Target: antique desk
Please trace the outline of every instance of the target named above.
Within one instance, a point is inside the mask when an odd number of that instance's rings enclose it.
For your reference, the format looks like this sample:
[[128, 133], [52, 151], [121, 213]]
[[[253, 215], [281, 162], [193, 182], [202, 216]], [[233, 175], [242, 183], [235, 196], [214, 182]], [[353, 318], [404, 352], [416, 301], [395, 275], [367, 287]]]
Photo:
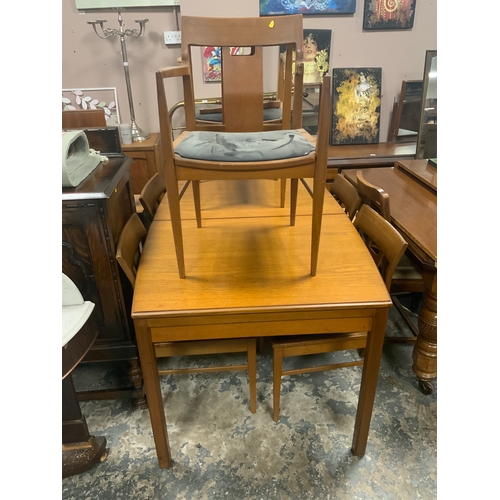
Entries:
[[[148, 233], [138, 270], [132, 310], [155, 444], [160, 468], [170, 468], [171, 461], [166, 422], [154, 348], [154, 344], [163, 341], [309, 334], [356, 331], [369, 331], [351, 451], [359, 457], [365, 453], [389, 308], [392, 302], [376, 266], [354, 227], [331, 196], [326, 195], [317, 276], [311, 278], [309, 271], [311, 230], [310, 197], [304, 188], [299, 185], [299, 208], [295, 226], [289, 226], [289, 208], [279, 208], [279, 181], [261, 181], [277, 195], [270, 200], [275, 206], [263, 210], [254, 191], [240, 186], [237, 191], [242, 198], [236, 203], [230, 190], [220, 201], [214, 194], [221, 191], [221, 182], [211, 181], [202, 184], [202, 228], [197, 228], [194, 214], [189, 216], [193, 200], [182, 199], [183, 229], [186, 246], [186, 279], [179, 279], [173, 243], [171, 224], [164, 210], [162, 219], [155, 219]], [[261, 201], [267, 206], [270, 198], [264, 197]], [[208, 216], [212, 211], [217, 217]], [[259, 181], [236, 181], [250, 183]]]
[[76, 187], [62, 187], [62, 271], [75, 283], [85, 299], [95, 303], [95, 319], [99, 334], [82, 362], [128, 361], [127, 377], [129, 381], [128, 386], [94, 391], [78, 391], [78, 401], [94, 399], [130, 398], [134, 407], [145, 408], [146, 404], [133, 324], [130, 315], [132, 292], [130, 284], [119, 268], [115, 258], [116, 245], [123, 226], [135, 209], [134, 201], [129, 179], [131, 159], [123, 155], [119, 145], [117, 129], [85, 129], [91, 147], [108, 155], [109, 161], [100, 163], [94, 171]]
[[[424, 279], [426, 288], [423, 306], [419, 313], [418, 324], [419, 333], [413, 352], [413, 370], [418, 378], [421, 389], [428, 394], [433, 391], [431, 380], [437, 377], [437, 169], [424, 160], [425, 166], [421, 160], [404, 161], [399, 160], [394, 167], [386, 168], [362, 169], [363, 176], [369, 182], [383, 189], [389, 194], [392, 222], [409, 244], [408, 248], [418, 259]], [[343, 174], [356, 185], [356, 170], [346, 170]]]

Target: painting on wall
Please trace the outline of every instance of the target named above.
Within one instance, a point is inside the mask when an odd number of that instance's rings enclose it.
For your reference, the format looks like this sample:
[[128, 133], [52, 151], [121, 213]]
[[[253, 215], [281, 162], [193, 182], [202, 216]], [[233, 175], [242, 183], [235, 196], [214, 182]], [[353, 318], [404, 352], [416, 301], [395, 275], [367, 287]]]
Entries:
[[316, 15], [335, 15], [354, 14], [356, 7], [356, 0], [259, 0], [260, 16], [284, 15], [291, 14]]
[[365, 0], [364, 8], [363, 27], [364, 30], [390, 30], [411, 29], [413, 26], [416, 0]]
[[[331, 30], [323, 29], [304, 29], [303, 34], [303, 48], [304, 70], [303, 81], [304, 85], [313, 84], [320, 84], [323, 80], [323, 76], [328, 72], [329, 66], [331, 39]], [[284, 46], [279, 50], [283, 53], [286, 50]]]
[[[221, 55], [221, 47], [207, 46], [202, 48], [202, 54], [203, 74], [204, 82], [221, 82], [221, 64], [222, 60]], [[242, 47], [231, 47], [230, 51], [232, 55], [237, 55], [242, 54]]]
[[362, 144], [373, 144], [379, 142], [381, 93], [381, 82], [382, 68], [342, 68], [333, 70], [332, 95], [333, 99], [331, 145]]

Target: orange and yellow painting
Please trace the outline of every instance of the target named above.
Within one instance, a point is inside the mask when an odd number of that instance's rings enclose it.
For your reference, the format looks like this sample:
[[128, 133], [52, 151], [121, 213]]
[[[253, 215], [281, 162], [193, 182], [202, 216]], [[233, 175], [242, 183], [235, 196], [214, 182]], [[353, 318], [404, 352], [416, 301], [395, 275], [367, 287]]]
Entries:
[[381, 92], [381, 68], [344, 68], [333, 70], [333, 111], [331, 145], [379, 143]]

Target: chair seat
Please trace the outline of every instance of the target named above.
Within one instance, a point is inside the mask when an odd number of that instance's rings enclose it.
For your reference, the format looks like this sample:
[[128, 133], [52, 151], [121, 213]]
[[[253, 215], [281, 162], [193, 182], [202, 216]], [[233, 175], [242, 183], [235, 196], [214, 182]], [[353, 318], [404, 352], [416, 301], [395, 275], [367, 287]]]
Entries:
[[[277, 108], [269, 108], [263, 110], [263, 120], [266, 121], [278, 120], [282, 118], [282, 114], [281, 109]], [[222, 122], [222, 112], [215, 112], [213, 113], [202, 113], [204, 114], [198, 113], [196, 115], [196, 119], [203, 121]]]
[[241, 132], [235, 133], [221, 132], [199, 131], [188, 132], [183, 140], [175, 148], [175, 153], [185, 158], [209, 161], [240, 162], [270, 161], [305, 156], [314, 151], [315, 147], [298, 130], [280, 130], [276, 131], [256, 132]]

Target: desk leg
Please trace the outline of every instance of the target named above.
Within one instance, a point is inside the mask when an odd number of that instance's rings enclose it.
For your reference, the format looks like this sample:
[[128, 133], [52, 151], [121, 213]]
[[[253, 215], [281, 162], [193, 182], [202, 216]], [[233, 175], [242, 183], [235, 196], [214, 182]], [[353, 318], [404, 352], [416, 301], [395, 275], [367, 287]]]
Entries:
[[424, 272], [423, 276], [426, 286], [426, 290], [424, 300], [424, 304], [419, 313], [418, 320], [419, 333], [417, 339], [413, 352], [413, 363], [412, 368], [419, 380], [420, 387], [424, 393], [429, 394], [433, 392], [433, 387], [430, 380], [437, 377], [437, 272]]
[[146, 394], [150, 417], [159, 465], [160, 469], [166, 469], [171, 467], [171, 457], [169, 447], [167, 429], [163, 402], [154, 347], [151, 338], [151, 331], [147, 324], [147, 320], [134, 320], [136, 335]]
[[355, 423], [354, 433], [352, 447], [352, 453], [356, 456], [362, 456], [365, 454], [374, 401], [377, 385], [380, 364], [388, 315], [388, 308], [377, 309], [372, 325], [372, 328], [368, 335], [364, 358], [362, 377]]

